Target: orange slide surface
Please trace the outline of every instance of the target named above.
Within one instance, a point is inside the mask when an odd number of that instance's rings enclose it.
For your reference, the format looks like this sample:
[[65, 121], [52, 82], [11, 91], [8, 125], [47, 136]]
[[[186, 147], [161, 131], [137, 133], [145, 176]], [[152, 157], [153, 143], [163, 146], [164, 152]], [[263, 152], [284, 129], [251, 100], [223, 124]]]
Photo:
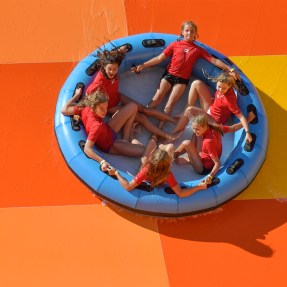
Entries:
[[[169, 286], [173, 287], [184, 286], [286, 286], [287, 280], [284, 271], [287, 252], [287, 190], [284, 183], [287, 155], [284, 151], [287, 141], [285, 124], [287, 105], [286, 95], [287, 85], [287, 42], [284, 37], [287, 28], [286, 19], [287, 1], [252, 0], [248, 1], [150, 0], [60, 0], [56, 1], [0, 0], [0, 11], [2, 43], [0, 47], [0, 74], [2, 89], [1, 161], [0, 168], [1, 179], [0, 202], [0, 287], [29, 286]], [[54, 132], [54, 115], [58, 94], [67, 77], [79, 61], [106, 41], [144, 32], [154, 32], [179, 34], [182, 22], [189, 19], [194, 20], [199, 26], [199, 40], [230, 57], [255, 85], [260, 95], [268, 116], [270, 137], [267, 158], [256, 178], [240, 196], [212, 212], [179, 219], [152, 218], [131, 213], [103, 203], [70, 170], [62, 157]]]

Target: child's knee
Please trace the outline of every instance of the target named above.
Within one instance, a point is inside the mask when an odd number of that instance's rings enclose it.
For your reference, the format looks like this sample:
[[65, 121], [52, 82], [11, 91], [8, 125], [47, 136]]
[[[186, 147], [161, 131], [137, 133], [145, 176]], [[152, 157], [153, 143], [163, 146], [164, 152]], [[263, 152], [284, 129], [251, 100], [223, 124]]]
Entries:
[[188, 117], [188, 118], [192, 117], [190, 116], [193, 115], [194, 107], [193, 106], [189, 106], [189, 108], [188, 106], [184, 112], [184, 116]]
[[136, 121], [140, 123], [143, 123], [147, 121], [148, 119], [146, 115], [142, 113], [137, 113], [136, 116]]
[[131, 102], [131, 104], [130, 102], [127, 106], [130, 112], [135, 113], [138, 111], [138, 107], [137, 107], [136, 103]]
[[167, 144], [165, 149], [167, 153], [168, 153], [170, 157], [172, 157], [174, 153], [174, 145], [170, 143], [171, 144]]
[[185, 148], [191, 145], [192, 144], [193, 144], [191, 140], [185, 140], [182, 142], [182, 146]]
[[168, 114], [170, 114], [172, 110], [173, 106], [174, 105], [166, 105], [165, 109], [164, 107], [164, 112]]
[[197, 79], [193, 81], [191, 85], [191, 87], [198, 87], [202, 85], [204, 83], [200, 80]]

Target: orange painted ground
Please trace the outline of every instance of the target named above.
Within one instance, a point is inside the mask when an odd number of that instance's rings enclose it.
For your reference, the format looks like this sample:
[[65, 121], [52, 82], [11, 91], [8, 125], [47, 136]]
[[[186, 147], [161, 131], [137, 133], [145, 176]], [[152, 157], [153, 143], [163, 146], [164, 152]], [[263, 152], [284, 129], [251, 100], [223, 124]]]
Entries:
[[[253, 0], [249, 1], [191, 0], [110, 0], [52, 1], [0, 0], [0, 16], [2, 41], [0, 47], [0, 76], [2, 87], [1, 105], [2, 109], [0, 173], [1, 177], [0, 204], [0, 286], [6, 287], [27, 286], [31, 287], [80, 286], [169, 286], [173, 287], [190, 286], [287, 286], [285, 271], [287, 251], [287, 191], [285, 184], [287, 155], [284, 151], [287, 141], [285, 124], [287, 105], [286, 95], [287, 85], [287, 42], [284, 37], [286, 33], [286, 1]], [[181, 23], [187, 19], [195, 20], [199, 26], [199, 40], [227, 55], [241, 68], [257, 88], [268, 115], [270, 135], [268, 153], [265, 163], [252, 184], [235, 200], [210, 213], [179, 219], [159, 219], [136, 215], [101, 203], [67, 166], [58, 147], [53, 125], [55, 106], [60, 89], [77, 62], [104, 42], [128, 35], [145, 32], [179, 33]]]
[[0, 207], [65, 205], [74, 204], [83, 204], [99, 202], [93, 198], [85, 186], [74, 176], [65, 163], [58, 147], [53, 125], [55, 108], [58, 93], [65, 79], [74, 67], [73, 63], [52, 63], [48, 64], [31, 64], [1, 65], [0, 74], [1, 81], [4, 83], [2, 104], [5, 109], [2, 115], [5, 120], [4, 132], [0, 144], [3, 163], [0, 167], [2, 186], [0, 194]]

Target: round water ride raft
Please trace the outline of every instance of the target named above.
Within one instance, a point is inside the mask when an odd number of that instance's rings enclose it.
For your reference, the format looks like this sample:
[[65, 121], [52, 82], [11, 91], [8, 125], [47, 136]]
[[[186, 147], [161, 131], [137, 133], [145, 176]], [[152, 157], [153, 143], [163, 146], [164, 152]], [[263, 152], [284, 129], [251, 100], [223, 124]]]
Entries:
[[[254, 86], [238, 67], [225, 56], [200, 42], [196, 41], [197, 45], [203, 47], [213, 56], [221, 60], [238, 71], [243, 81], [237, 83], [240, 89], [236, 93], [239, 107], [246, 116], [249, 110], [254, 110], [258, 116], [249, 125], [253, 141], [250, 145], [244, 144], [245, 132], [242, 128], [235, 133], [225, 134], [223, 138], [223, 152], [221, 159], [222, 166], [210, 186], [205, 190], [201, 190], [185, 198], [179, 198], [167, 185], [152, 189], [148, 184], [142, 184], [136, 189], [130, 192], [126, 191], [116, 179], [101, 171], [98, 162], [88, 158], [83, 151], [83, 145], [87, 137], [83, 126], [78, 130], [74, 130], [71, 124], [71, 118], [62, 115], [61, 110], [64, 104], [73, 96], [76, 86], [88, 87], [99, 70], [99, 63], [96, 50], [79, 62], [67, 79], [60, 92], [56, 106], [55, 119], [55, 131], [59, 146], [67, 164], [74, 173], [98, 196], [102, 199], [123, 208], [139, 213], [158, 216], [173, 217], [184, 216], [211, 210], [223, 204], [236, 196], [250, 184], [258, 172], [266, 157], [268, 144], [268, 120], [261, 100]], [[137, 76], [131, 72], [132, 65], [138, 65], [161, 53], [170, 43], [179, 39], [176, 35], [156, 33], [145, 33], [114, 40], [104, 46], [109, 50], [129, 43], [129, 50], [119, 69], [120, 86], [119, 91], [141, 103], [145, 106], [154, 94], [163, 72], [169, 59], [158, 65], [144, 70]], [[138, 171], [140, 164], [140, 159], [106, 154], [95, 147], [95, 151], [120, 171], [127, 180], [131, 180]], [[183, 188], [193, 186], [203, 179], [203, 176], [195, 173], [191, 166], [180, 166], [173, 163], [172, 170], [177, 180]], [[190, 82], [195, 79], [200, 79], [209, 85], [210, 90], [214, 93], [215, 84], [210, 82], [203, 76], [202, 68], [211, 76], [215, 76], [221, 72], [218, 68], [201, 58], [195, 64]], [[173, 110], [173, 114], [179, 114], [186, 104], [189, 85], [185, 93]], [[176, 148], [182, 140], [192, 137], [192, 132], [189, 124], [181, 137], [174, 142]], [[145, 144], [150, 136], [147, 132], [143, 130], [137, 134], [138, 139]], [[172, 124], [167, 123], [164, 128], [167, 132], [172, 129]], [[164, 103], [158, 108], [163, 109]], [[156, 120], [152, 119], [156, 125]]]

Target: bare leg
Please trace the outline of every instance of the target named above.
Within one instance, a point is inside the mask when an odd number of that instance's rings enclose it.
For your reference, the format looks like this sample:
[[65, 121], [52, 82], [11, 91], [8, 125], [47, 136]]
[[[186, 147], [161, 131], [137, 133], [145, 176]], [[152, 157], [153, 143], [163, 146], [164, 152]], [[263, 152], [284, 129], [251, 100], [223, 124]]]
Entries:
[[213, 117], [202, 109], [192, 106], [191, 106], [187, 108], [186, 109], [183, 114], [180, 118], [176, 126], [173, 130], [171, 134], [175, 134], [184, 130], [187, 124], [189, 123], [190, 119], [191, 119], [199, 115], [201, 115], [203, 114], [207, 116], [209, 125], [210, 124], [217, 124]]
[[212, 99], [208, 88], [203, 82], [199, 80], [196, 80], [191, 84], [188, 97], [188, 101], [187, 105], [190, 106], [194, 106], [197, 100], [198, 99], [199, 99], [201, 108], [206, 111], [209, 109], [212, 104]]
[[176, 103], [182, 96], [186, 88], [186, 85], [184, 84], [176, 84], [173, 88], [168, 100], [168, 101], [165, 107], [164, 112], [170, 114], [173, 108]]
[[169, 144], [163, 145], [165, 144], [161, 144], [160, 143], [159, 148], [166, 151], [172, 160], [174, 157], [174, 146], [173, 144]]
[[121, 101], [123, 105], [125, 105], [131, 102], [137, 103], [138, 111], [139, 112], [143, 113], [149, 116], [152, 116], [160, 120], [167, 121], [168, 121], [174, 124], [176, 123], [176, 119], [165, 113], [157, 110], [153, 108], [146, 107], [143, 105], [126, 96], [126, 95], [121, 94], [120, 97], [120, 101]]
[[[177, 158], [181, 155], [185, 153], [186, 153], [185, 146], [183, 143], [183, 141], [176, 149], [174, 153], [174, 157]], [[191, 142], [190, 140], [186, 140], [185, 142]]]
[[123, 155], [133, 157], [140, 157], [144, 154], [145, 148], [143, 145], [139, 144], [133, 144], [123, 140], [116, 140], [113, 145], [109, 152], [110, 154], [119, 155]]
[[153, 134], [154, 134], [167, 140], [175, 140], [177, 137], [177, 135], [173, 134], [172, 135], [165, 132], [161, 129], [155, 125], [151, 122], [149, 120], [146, 115], [145, 115], [141, 113], [137, 113], [135, 120], [148, 130], [150, 132]]
[[130, 140], [134, 121], [137, 113], [137, 108], [136, 104], [132, 103], [129, 104], [121, 108], [112, 118], [109, 123], [109, 125], [116, 133], [120, 131], [121, 128], [123, 128], [123, 139], [127, 141], [129, 141]]
[[176, 149], [175, 154], [182, 154], [185, 152], [187, 152], [189, 159], [190, 163], [193, 167], [194, 169], [197, 173], [201, 173], [203, 169], [203, 167], [201, 159], [195, 144], [192, 140], [184, 140], [181, 145]]
[[141, 110], [139, 108], [139, 111], [144, 113], [145, 114], [149, 116], [152, 116], [162, 121], [166, 121], [170, 122], [174, 124], [176, 124], [177, 120], [168, 114], [151, 108], [145, 107]]
[[190, 120], [188, 116], [184, 113], [179, 120], [176, 126], [172, 131], [171, 134], [176, 134], [183, 131], [189, 122]]
[[142, 166], [143, 165], [147, 163], [152, 152], [157, 148], [157, 144], [155, 140], [153, 138], [151, 139], [150, 139], [147, 145], [143, 155], [141, 159]]
[[162, 79], [160, 83], [159, 87], [156, 92], [156, 93], [151, 101], [149, 102], [148, 107], [150, 108], [154, 108], [158, 106], [160, 104], [164, 97], [171, 88], [172, 87], [170, 83], [164, 79]]
[[[176, 84], [172, 89], [171, 93], [164, 109], [164, 112], [169, 115], [171, 114], [173, 108], [176, 103], [182, 96], [186, 88], [186, 85], [182, 84]], [[159, 125], [159, 128], [161, 128], [164, 126], [164, 122], [162, 120]]]

